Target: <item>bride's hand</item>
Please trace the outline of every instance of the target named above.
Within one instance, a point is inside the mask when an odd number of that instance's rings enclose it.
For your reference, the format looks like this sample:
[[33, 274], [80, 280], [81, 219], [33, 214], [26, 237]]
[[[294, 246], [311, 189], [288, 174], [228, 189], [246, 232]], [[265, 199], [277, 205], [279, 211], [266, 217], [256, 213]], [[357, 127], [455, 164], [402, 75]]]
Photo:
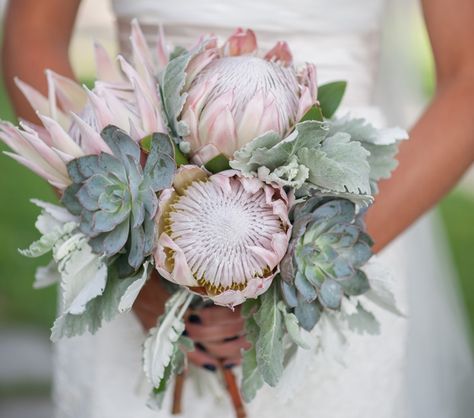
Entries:
[[195, 364], [208, 370], [214, 371], [221, 365], [228, 368], [233, 367], [241, 363], [241, 353], [242, 349], [247, 349], [250, 345], [245, 338], [244, 321], [240, 314], [240, 309], [236, 308], [234, 312], [228, 308], [217, 306], [209, 306], [196, 311], [190, 311], [186, 319], [186, 331], [188, 335], [195, 343], [196, 349], [188, 354], [189, 360]]

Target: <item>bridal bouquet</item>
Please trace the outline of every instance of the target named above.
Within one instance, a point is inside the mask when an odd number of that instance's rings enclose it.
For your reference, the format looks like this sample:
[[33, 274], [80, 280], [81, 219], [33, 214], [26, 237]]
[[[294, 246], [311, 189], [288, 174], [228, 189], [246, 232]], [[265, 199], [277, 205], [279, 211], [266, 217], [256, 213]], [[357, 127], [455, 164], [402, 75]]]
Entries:
[[372, 242], [364, 228], [363, 212], [373, 202], [379, 179], [388, 178], [395, 167], [398, 142], [408, 137], [401, 129], [377, 129], [365, 120], [334, 116], [347, 85], [343, 81], [317, 86], [315, 65], [308, 64], [296, 69], [287, 43], [279, 42], [269, 51], [261, 55], [253, 31], [239, 29], [221, 46], [213, 36], [201, 38], [191, 50], [177, 48], [168, 54], [161, 36], [155, 53], [151, 53], [136, 21], [132, 26], [132, 64], [119, 55], [117, 66], [99, 45], [96, 49], [98, 78], [92, 91], [48, 70], [49, 98], [17, 79], [18, 85], [37, 112], [42, 126], [23, 121], [17, 127], [1, 122], [0, 135], [14, 153], [6, 153], [44, 178], [61, 194], [61, 206], [33, 200], [42, 210], [35, 224], [42, 237], [20, 253], [33, 258], [52, 251], [52, 262], [37, 270], [35, 287], [60, 283], [60, 313], [52, 329], [52, 341], [98, 330], [103, 323], [130, 309], [153, 269], [169, 283], [172, 294], [156, 327], [150, 331], [143, 348], [143, 368], [152, 388], [152, 401], [159, 405], [171, 379], [186, 368], [186, 354], [194, 345], [184, 334], [183, 317], [190, 304], [203, 301], [233, 308], [241, 304], [250, 348], [243, 353], [241, 392], [245, 401], [250, 401], [264, 383], [276, 387], [296, 351], [314, 348], [318, 322], [327, 321], [342, 335], [349, 332], [377, 332], [377, 321], [365, 302], [395, 310], [393, 296], [383, 278], [367, 275]]

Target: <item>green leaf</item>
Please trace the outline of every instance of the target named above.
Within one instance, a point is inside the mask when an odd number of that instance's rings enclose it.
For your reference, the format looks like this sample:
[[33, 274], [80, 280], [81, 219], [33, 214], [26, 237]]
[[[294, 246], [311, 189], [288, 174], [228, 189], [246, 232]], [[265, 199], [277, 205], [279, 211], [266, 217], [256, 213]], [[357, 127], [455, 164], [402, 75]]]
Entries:
[[322, 122], [324, 119], [323, 114], [321, 110], [321, 107], [314, 104], [302, 118], [299, 122], [312, 121], [318, 121]]
[[221, 154], [220, 154], [208, 161], [204, 166], [207, 170], [214, 174], [230, 169], [229, 160], [225, 155]]
[[298, 155], [300, 162], [309, 168], [309, 182], [320, 188], [337, 192], [347, 192], [355, 194], [364, 194], [369, 195], [371, 191], [369, 179], [370, 167], [368, 161], [369, 152], [363, 148], [361, 144], [357, 142], [351, 142], [349, 134], [339, 133], [326, 139], [320, 148], [315, 149], [305, 148], [299, 150]]
[[260, 330], [258, 338], [256, 342], [256, 358], [259, 371], [264, 381], [271, 386], [276, 386], [283, 372], [284, 351], [282, 339], [283, 337], [283, 325], [281, 312], [278, 308], [279, 297], [277, 287], [274, 282], [269, 290], [260, 297], [261, 301], [261, 306], [254, 316], [255, 321]]
[[252, 317], [248, 317], [245, 323], [245, 326], [247, 339], [252, 345], [252, 347], [244, 352], [242, 362], [242, 379], [241, 390], [243, 398], [247, 403], [251, 401], [255, 398], [257, 391], [263, 386], [264, 381], [258, 367], [256, 349], [256, 344], [259, 332], [259, 328], [255, 321]]
[[177, 166], [180, 167], [178, 166], [189, 164], [189, 160], [188, 159], [185, 155], [180, 149], [178, 145], [174, 144], [175, 150], [175, 161]]
[[278, 307], [282, 313], [284, 321], [285, 327], [291, 339], [295, 344], [304, 349], [308, 349], [312, 347], [307, 340], [303, 335], [297, 318], [292, 312], [288, 312], [284, 302], [280, 301], [278, 304]]
[[139, 142], [141, 148], [145, 153], [149, 153], [151, 149], [152, 134], [150, 134], [141, 139]]
[[322, 112], [323, 116], [328, 119], [332, 117], [337, 110], [341, 102], [345, 92], [347, 85], [347, 81], [337, 81], [318, 86], [318, 99]]
[[194, 56], [201, 51], [203, 44], [191, 51], [186, 51], [180, 50], [178, 55], [174, 56], [169, 62], [164, 71], [160, 85], [164, 111], [167, 117], [168, 123], [173, 136], [178, 137], [182, 137], [189, 134], [189, 127], [182, 121], [178, 121], [178, 117], [182, 110], [186, 100], [187, 94], [182, 92], [186, 79], [186, 70], [189, 63]]
[[170, 61], [178, 57], [187, 53], [188, 52], [185, 48], [180, 46], [176, 46], [170, 54], [169, 59]]

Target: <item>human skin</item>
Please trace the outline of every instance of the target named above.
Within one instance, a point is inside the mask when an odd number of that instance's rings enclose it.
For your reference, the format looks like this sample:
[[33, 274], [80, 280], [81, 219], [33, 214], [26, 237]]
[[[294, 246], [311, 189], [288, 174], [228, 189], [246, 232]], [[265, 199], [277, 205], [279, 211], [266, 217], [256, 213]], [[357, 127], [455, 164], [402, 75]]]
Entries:
[[[390, 179], [382, 182], [376, 202], [367, 213], [368, 229], [375, 241], [375, 251], [381, 250], [431, 207], [452, 188], [474, 160], [474, 114], [472, 108], [474, 100], [474, 50], [471, 45], [474, 38], [474, 2], [470, 0], [423, 0], [422, 4], [435, 59], [437, 88], [433, 100], [411, 131], [411, 139], [402, 144], [399, 155], [399, 167]], [[6, 86], [17, 115], [29, 120], [35, 120], [36, 116], [14, 84], [13, 79], [16, 75], [45, 94], [47, 89], [43, 70], [49, 68], [68, 77], [75, 78], [68, 57], [68, 51], [73, 27], [80, 0], [11, 0], [6, 13], [2, 64]], [[200, 344], [199, 349], [189, 354], [190, 360], [199, 365], [216, 366], [221, 362], [227, 365], [240, 364], [240, 349], [249, 345], [243, 337], [243, 322], [239, 312], [216, 306], [193, 312], [189, 312], [186, 319], [186, 328], [190, 337]], [[159, 279], [153, 278], [147, 282], [134, 306], [135, 312], [146, 329], [154, 326], [168, 296]]]

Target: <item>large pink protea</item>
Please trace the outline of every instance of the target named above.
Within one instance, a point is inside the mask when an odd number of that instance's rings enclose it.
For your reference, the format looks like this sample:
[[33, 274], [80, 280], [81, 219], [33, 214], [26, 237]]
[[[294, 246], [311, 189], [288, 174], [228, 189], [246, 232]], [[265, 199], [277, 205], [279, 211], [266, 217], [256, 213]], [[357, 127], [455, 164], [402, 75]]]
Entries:
[[23, 121], [18, 128], [7, 122], [0, 121], [0, 137], [14, 152], [6, 153], [45, 179], [56, 188], [63, 190], [71, 183], [67, 174], [66, 165], [70, 160], [81, 156], [111, 151], [99, 135], [103, 128], [110, 124], [121, 128], [137, 141], [154, 132], [167, 132], [166, 124], [162, 116], [162, 107], [156, 75], [159, 67], [168, 63], [162, 46], [156, 55], [152, 54], [136, 21], [132, 25], [131, 43], [133, 66], [122, 57], [118, 57], [118, 64], [112, 61], [100, 45], [96, 45], [95, 52], [98, 78], [93, 89], [90, 90], [69, 79], [48, 70], [47, 74], [48, 88], [48, 98], [44, 96], [33, 88], [20, 80], [15, 80], [42, 122], [42, 126]]
[[249, 298], [254, 298], [267, 290], [287, 249], [291, 228], [288, 218], [289, 198], [283, 189], [275, 185], [266, 184], [255, 178], [245, 178], [236, 171], [230, 170], [209, 176], [205, 171], [195, 166], [183, 166], [176, 175], [173, 187], [162, 192], [157, 220], [159, 236], [155, 253], [156, 268], [163, 277], [211, 299], [217, 304], [234, 307]]
[[193, 161], [198, 164], [205, 163], [217, 155], [222, 154], [230, 158], [234, 152], [253, 139], [270, 130], [285, 135], [301, 118], [316, 101], [317, 92], [315, 65], [307, 64], [298, 72], [292, 63], [292, 55], [286, 42], [278, 42], [275, 47], [263, 55], [258, 55], [256, 38], [253, 31], [238, 29], [222, 47], [218, 47], [216, 41], [211, 39], [206, 48], [191, 60], [186, 71], [187, 75], [184, 90], [188, 95], [180, 119], [188, 125], [189, 133], [184, 139], [189, 142]]

